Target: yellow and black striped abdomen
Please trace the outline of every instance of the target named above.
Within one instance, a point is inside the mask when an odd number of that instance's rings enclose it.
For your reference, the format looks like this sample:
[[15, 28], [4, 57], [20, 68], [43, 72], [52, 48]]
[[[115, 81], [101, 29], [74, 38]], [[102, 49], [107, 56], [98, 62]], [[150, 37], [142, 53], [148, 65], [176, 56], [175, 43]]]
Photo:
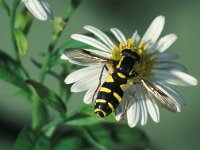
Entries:
[[112, 75], [110, 76], [109, 76], [106, 82], [104, 82], [99, 91], [97, 97], [95, 105], [95, 113], [100, 117], [104, 117], [108, 115], [114, 111], [118, 106], [123, 96], [124, 91], [123, 93], [124, 84], [122, 84], [118, 82], [116, 82]]

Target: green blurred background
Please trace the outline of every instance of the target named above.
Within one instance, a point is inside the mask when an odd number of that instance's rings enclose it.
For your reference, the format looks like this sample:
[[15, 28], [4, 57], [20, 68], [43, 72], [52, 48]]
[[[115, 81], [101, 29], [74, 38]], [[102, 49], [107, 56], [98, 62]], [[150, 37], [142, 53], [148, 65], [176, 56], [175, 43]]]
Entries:
[[[199, 61], [200, 53], [200, 0], [194, 0], [189, 1], [185, 0], [156, 0], [152, 1], [148, 0], [84, 0], [73, 15], [58, 44], [60, 45], [70, 38], [71, 33], [82, 33], [85, 31], [81, 28], [85, 25], [92, 25], [103, 30], [107, 30], [112, 27], [120, 28], [129, 38], [136, 29], [142, 34], [144, 33], [151, 22], [156, 16], [161, 15], [166, 16], [166, 23], [162, 35], [170, 33], [176, 33], [178, 36], [178, 41], [168, 50], [176, 53], [180, 56], [177, 62], [184, 64], [188, 69], [189, 73], [196, 77], [200, 81], [200, 65]], [[177, 113], [175, 114], [161, 109], [161, 118], [160, 123], [157, 124], [152, 122], [150, 118], [146, 126], [139, 128], [142, 128], [150, 139], [154, 149], [159, 150], [200, 150], [200, 105], [199, 101], [200, 93], [200, 87], [199, 85], [195, 87], [178, 87], [176, 88], [183, 96], [187, 104], [187, 106], [183, 108], [181, 113]], [[23, 98], [14, 95], [14, 92], [18, 90], [11, 85], [1, 80], [0, 81], [0, 150], [10, 149], [21, 127], [30, 123], [31, 119], [31, 104]], [[38, 78], [38, 69], [30, 63], [30, 58], [34, 58], [41, 61], [44, 60], [40, 56], [40, 52], [45, 52], [47, 46], [50, 38], [52, 23], [50, 22], [42, 22], [35, 20], [28, 38], [29, 42], [29, 51], [27, 55], [22, 58], [24, 64], [30, 73], [32, 78]], [[8, 19], [5, 13], [1, 10], [0, 15], [0, 48], [13, 55], [12, 47], [10, 37]], [[68, 0], [49, 0], [56, 16], [63, 16], [64, 13], [69, 2]], [[84, 93], [80, 94], [74, 94], [69, 105], [73, 108], [83, 103], [82, 98]], [[52, 89], [56, 90], [58, 83], [53, 78], [48, 77], [45, 82]], [[59, 67], [53, 68], [59, 71]]]

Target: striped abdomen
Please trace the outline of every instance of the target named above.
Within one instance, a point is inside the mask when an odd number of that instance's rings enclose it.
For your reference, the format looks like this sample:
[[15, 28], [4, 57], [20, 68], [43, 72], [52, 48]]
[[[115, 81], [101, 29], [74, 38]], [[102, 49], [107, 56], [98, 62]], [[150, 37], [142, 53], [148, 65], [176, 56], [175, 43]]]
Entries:
[[95, 113], [100, 117], [104, 117], [108, 115], [114, 111], [118, 106], [123, 96], [124, 91], [123, 93], [125, 83], [116, 82], [113, 76], [115, 75], [114, 74], [110, 75], [106, 81], [107, 82], [104, 82], [100, 89], [98, 94], [97, 97], [95, 105]]

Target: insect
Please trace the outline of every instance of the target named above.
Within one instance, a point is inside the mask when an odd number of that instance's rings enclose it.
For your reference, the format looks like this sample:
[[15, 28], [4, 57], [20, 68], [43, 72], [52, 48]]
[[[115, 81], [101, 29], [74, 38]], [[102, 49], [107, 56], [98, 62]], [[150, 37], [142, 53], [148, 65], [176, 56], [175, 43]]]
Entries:
[[[174, 101], [158, 88], [146, 79], [141, 76], [138, 72], [136, 72], [134, 68], [136, 64], [140, 63], [140, 57], [137, 53], [130, 49], [123, 49], [120, 54], [121, 55], [120, 60], [117, 61], [97, 54], [93, 52], [84, 50], [84, 49], [71, 48], [67, 50], [64, 54], [72, 61], [78, 64], [82, 64], [87, 65], [93, 64], [102, 63], [103, 65], [102, 71], [99, 78], [99, 85], [96, 90], [97, 96], [95, 101], [94, 112], [100, 117], [105, 117], [112, 113], [119, 105], [123, 97], [125, 88], [127, 84], [128, 79], [132, 78], [136, 78], [136, 83], [142, 85], [142, 87], [146, 89], [147, 92], [153, 96], [156, 103], [169, 110], [173, 112], [178, 112]], [[101, 85], [102, 74], [105, 69], [109, 75], [105, 82]], [[108, 67], [110, 65], [113, 67], [111, 72]]]

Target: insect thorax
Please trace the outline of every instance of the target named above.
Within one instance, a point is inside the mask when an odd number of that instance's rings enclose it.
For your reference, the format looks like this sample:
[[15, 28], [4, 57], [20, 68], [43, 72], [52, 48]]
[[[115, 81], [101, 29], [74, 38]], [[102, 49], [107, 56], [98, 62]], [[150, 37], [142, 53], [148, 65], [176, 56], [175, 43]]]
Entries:
[[121, 73], [125, 75], [128, 79], [128, 77], [132, 72], [134, 70], [134, 66], [137, 62], [138, 64], [140, 60], [140, 56], [135, 52], [134, 52], [130, 49], [123, 49], [121, 53], [121, 57], [122, 56], [119, 62], [116, 67], [116, 71]]

